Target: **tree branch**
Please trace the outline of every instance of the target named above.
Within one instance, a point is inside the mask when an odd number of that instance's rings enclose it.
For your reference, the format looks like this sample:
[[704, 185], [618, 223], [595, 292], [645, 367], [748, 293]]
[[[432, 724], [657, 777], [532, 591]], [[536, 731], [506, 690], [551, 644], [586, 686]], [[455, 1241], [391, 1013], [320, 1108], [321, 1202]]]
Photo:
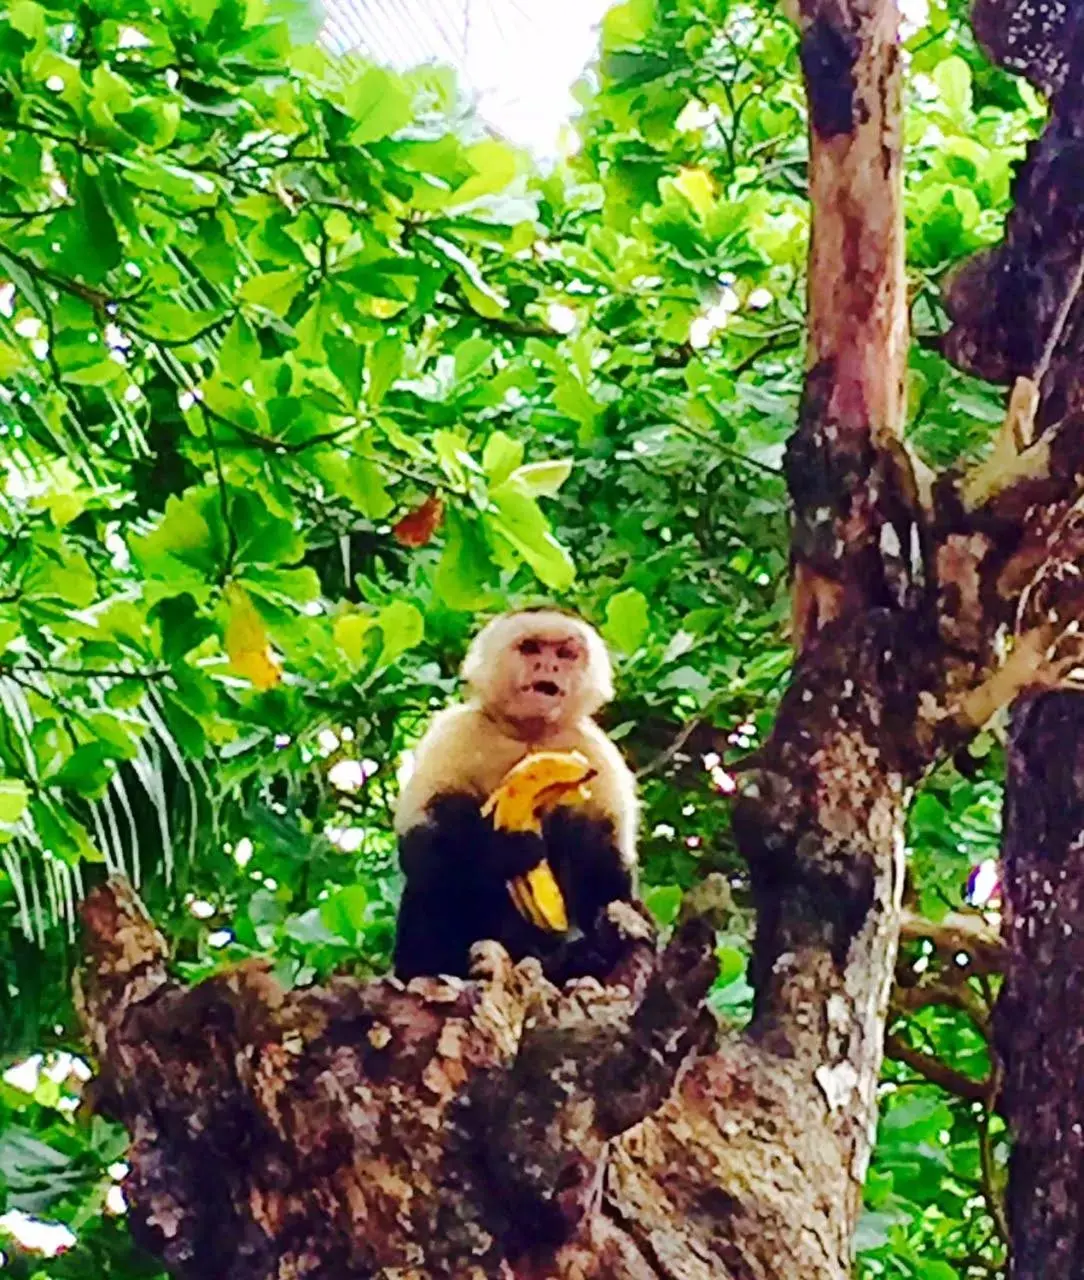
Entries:
[[901, 940], [929, 940], [937, 951], [948, 954], [964, 953], [970, 957], [976, 968], [987, 973], [1002, 972], [1006, 958], [1006, 950], [999, 933], [979, 915], [952, 911], [936, 923], [905, 909], [901, 918]]
[[911, 1046], [899, 1036], [891, 1033], [886, 1036], [885, 1051], [887, 1056], [906, 1065], [925, 1080], [966, 1101], [986, 1102], [989, 1091], [989, 1082], [977, 1080], [950, 1067], [938, 1059]]

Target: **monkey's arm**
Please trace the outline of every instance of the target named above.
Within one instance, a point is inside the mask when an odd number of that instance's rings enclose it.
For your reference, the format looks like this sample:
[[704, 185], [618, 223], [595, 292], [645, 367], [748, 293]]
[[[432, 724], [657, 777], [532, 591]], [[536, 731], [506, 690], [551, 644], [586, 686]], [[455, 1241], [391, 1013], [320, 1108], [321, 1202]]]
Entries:
[[453, 794], [436, 798], [426, 807], [424, 820], [399, 836], [400, 864], [406, 879], [398, 917], [394, 962], [395, 974], [404, 980], [420, 975], [446, 974], [467, 977], [471, 945], [488, 938], [504, 941], [513, 911], [507, 888], [508, 879], [525, 874], [546, 855], [542, 837], [531, 833], [495, 832], [490, 822], [481, 816], [481, 802], [471, 795]]
[[547, 976], [559, 985], [574, 977], [591, 976], [603, 980], [613, 967], [616, 957], [608, 955], [600, 944], [599, 918], [604, 909], [614, 901], [633, 902], [636, 898], [635, 867], [628, 863], [612, 821], [568, 810], [558, 810], [548, 820], [545, 831], [547, 854], [566, 899], [570, 921], [581, 932], [563, 944], [544, 964]]

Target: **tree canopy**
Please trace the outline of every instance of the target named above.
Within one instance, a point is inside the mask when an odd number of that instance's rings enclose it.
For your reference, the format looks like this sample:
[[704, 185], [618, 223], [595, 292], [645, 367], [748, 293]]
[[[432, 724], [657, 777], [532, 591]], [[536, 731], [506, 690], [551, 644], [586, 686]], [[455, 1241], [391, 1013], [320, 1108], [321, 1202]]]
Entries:
[[[112, 1188], [125, 1133], [79, 1110], [81, 1043], [71, 996], [77, 902], [110, 871], [128, 874], [171, 939], [177, 972], [192, 982], [251, 955], [270, 956], [283, 985], [386, 968], [398, 889], [389, 807], [403, 758], [431, 710], [454, 694], [458, 659], [480, 613], [551, 598], [598, 623], [618, 658], [619, 698], [607, 722], [641, 772], [648, 817], [641, 846], [647, 903], [664, 928], [675, 920], [684, 890], [714, 870], [734, 891], [710, 1003], [738, 1023], [750, 1012], [748, 879], [730, 833], [726, 795], [770, 724], [789, 668], [786, 491], [780, 466], [802, 388], [808, 211], [806, 118], [796, 31], [774, 4], [731, 0], [629, 0], [606, 15], [598, 64], [585, 79], [575, 152], [546, 172], [476, 123], [440, 67], [402, 75], [309, 45], [295, 15], [257, 0], [14, 2], [0, 16], [0, 1049], [6, 1064], [43, 1054], [42, 1071], [0, 1085], [0, 1205], [70, 1225], [78, 1243], [51, 1262], [2, 1243], [12, 1276], [158, 1275], [131, 1247]], [[860, 1234], [864, 1275], [932, 1279], [997, 1274], [1003, 1251], [1000, 1199], [1005, 1140], [990, 1101], [987, 1032], [997, 976], [933, 947], [934, 926], [964, 906], [970, 872], [996, 855], [1002, 764], [994, 732], [926, 782], [910, 814], [908, 903], [915, 923], [900, 960], [878, 1139]], [[911, 443], [933, 464], [982, 453], [1003, 416], [1001, 391], [953, 369], [938, 349], [945, 273], [1001, 235], [1014, 165], [1046, 116], [1037, 92], [984, 59], [960, 5], [933, 0], [907, 38], [907, 252], [913, 336], [907, 387]]]

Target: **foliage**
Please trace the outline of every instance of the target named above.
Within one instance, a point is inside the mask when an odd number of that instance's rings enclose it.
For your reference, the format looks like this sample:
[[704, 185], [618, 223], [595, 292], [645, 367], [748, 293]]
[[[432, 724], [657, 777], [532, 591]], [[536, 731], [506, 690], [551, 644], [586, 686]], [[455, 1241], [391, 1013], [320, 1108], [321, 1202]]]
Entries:
[[[78, 1046], [69, 991], [74, 903], [109, 869], [136, 879], [191, 980], [249, 955], [269, 955], [286, 984], [385, 964], [398, 888], [388, 817], [400, 761], [431, 708], [454, 692], [456, 663], [477, 613], [548, 596], [576, 606], [602, 626], [618, 658], [621, 695], [609, 724], [645, 773], [647, 901], [668, 923], [685, 887], [710, 868], [730, 876], [740, 909], [721, 945], [716, 1005], [736, 1019], [746, 1015], [744, 881], [726, 830], [727, 769], [765, 734], [786, 672], [786, 507], [780, 464], [801, 384], [806, 234], [804, 109], [793, 29], [766, 0], [630, 0], [607, 15], [600, 64], [584, 86], [580, 153], [546, 174], [470, 120], [445, 72], [429, 68], [405, 77], [292, 42], [288, 21], [258, 0], [14, 2], [0, 16], [0, 700], [0, 1043], [6, 1060]], [[910, 392], [914, 443], [936, 463], [984, 445], [974, 426], [1000, 419], [999, 395], [951, 370], [923, 341], [941, 325], [937, 287], [951, 263], [999, 235], [1012, 160], [1042, 116], [1030, 90], [984, 64], [957, 9], [936, 2], [910, 43], [908, 232], [916, 331]], [[985, 1109], [957, 1103], [894, 1064], [862, 1241], [870, 1276], [987, 1275], [1001, 1254], [987, 1209], [993, 1163]], [[7, 1085], [0, 1101], [0, 1199], [75, 1228], [79, 1246], [41, 1267], [12, 1253], [12, 1275], [148, 1275], [104, 1204], [119, 1136], [71, 1107], [78, 1088], [39, 1086], [34, 1096]], [[927, 914], [959, 904], [969, 867], [990, 854], [997, 751], [976, 762], [977, 782], [947, 770], [919, 801], [912, 826], [914, 889]], [[953, 1009], [904, 1018], [901, 1034], [966, 1071], [982, 1037]]]

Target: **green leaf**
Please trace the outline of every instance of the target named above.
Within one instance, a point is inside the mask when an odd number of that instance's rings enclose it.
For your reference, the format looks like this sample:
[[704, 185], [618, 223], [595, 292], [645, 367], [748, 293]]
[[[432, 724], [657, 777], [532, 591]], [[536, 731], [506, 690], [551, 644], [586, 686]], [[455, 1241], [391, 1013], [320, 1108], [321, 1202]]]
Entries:
[[546, 585], [557, 590], [567, 589], [575, 579], [575, 568], [567, 552], [553, 536], [545, 519], [533, 498], [525, 494], [510, 481], [491, 490], [489, 497], [495, 512], [491, 518], [493, 524], [510, 543]]
[[449, 608], [465, 611], [472, 611], [481, 607], [488, 596], [490, 587], [496, 579], [497, 572], [492, 555], [479, 521], [475, 518], [468, 517], [455, 508], [448, 508], [445, 517], [446, 541], [434, 578], [434, 595]]
[[508, 305], [507, 299], [487, 283], [477, 265], [459, 246], [446, 238], [425, 233], [424, 238], [437, 250], [439, 255], [454, 271], [468, 303], [478, 314], [491, 319], [501, 318]]
[[627, 0], [627, 2], [613, 7], [605, 15], [603, 22], [603, 30], [607, 47], [635, 46], [647, 35], [656, 19], [656, 0]]
[[502, 191], [510, 185], [516, 177], [521, 165], [520, 155], [505, 142], [497, 139], [488, 139], [468, 147], [465, 158], [473, 172], [455, 191], [449, 204], [459, 206]]
[[181, 119], [181, 105], [179, 101], [167, 100], [147, 96], [138, 100], [132, 109], [118, 114], [116, 122], [154, 152], [169, 147], [176, 137]]
[[40, 40], [46, 35], [46, 10], [32, 0], [17, 0], [7, 10], [7, 18], [13, 29], [35, 42]]
[[383, 637], [376, 627], [375, 616], [356, 613], [340, 616], [334, 624], [333, 631], [335, 642], [355, 668], [370, 667], [379, 657], [383, 649]]
[[0, 823], [14, 824], [22, 817], [27, 808], [29, 801], [29, 791], [24, 783], [16, 779], [4, 778], [0, 780]]
[[316, 0], [264, 0], [267, 16], [285, 23], [294, 42], [300, 45], [313, 44], [317, 41], [326, 17], [323, 4]]
[[354, 667], [368, 666], [377, 661], [383, 666], [390, 665], [403, 653], [417, 646], [424, 637], [424, 618], [416, 607], [405, 601], [395, 601], [374, 614], [352, 613], [341, 616], [334, 625], [334, 639]]
[[534, 497], [553, 496], [557, 494], [571, 474], [573, 465], [570, 460], [552, 460], [517, 467], [513, 474], [513, 479], [523, 491]]
[[80, 746], [72, 754], [60, 770], [47, 779], [49, 785], [70, 789], [90, 798], [99, 798], [105, 791], [114, 772], [114, 753], [105, 743], [95, 742]]
[[262, 355], [259, 341], [253, 328], [243, 316], [238, 314], [232, 320], [224, 335], [218, 354], [217, 367], [221, 375], [233, 385], [240, 385], [246, 378], [251, 377], [254, 366], [258, 364]]
[[972, 102], [972, 78], [970, 66], [961, 56], [951, 56], [938, 64], [933, 70], [932, 77], [940, 92], [942, 101], [950, 114], [961, 123], [966, 123], [971, 114]]
[[697, 214], [703, 218], [708, 216], [714, 208], [715, 198], [712, 180], [703, 169], [695, 168], [681, 170], [677, 176], [670, 181], [674, 190], [678, 192]]
[[182, 344], [193, 340], [212, 323], [221, 318], [221, 311], [202, 308], [190, 308], [181, 304], [162, 299], [155, 299], [148, 303], [140, 304], [137, 315], [151, 340], [158, 339], [175, 344]]
[[958, 1280], [959, 1272], [956, 1268], [945, 1262], [934, 1259], [926, 1259], [921, 1262], [919, 1270], [916, 1274], [916, 1280]]
[[275, 604], [301, 607], [317, 601], [321, 594], [321, 586], [319, 577], [315, 570], [307, 566], [295, 569], [247, 568], [241, 580], [243, 585]]
[[312, 301], [294, 328], [294, 333], [298, 341], [297, 354], [300, 359], [317, 364], [324, 364], [326, 360], [325, 341], [330, 338], [341, 335], [343, 321], [339, 306], [340, 291], [337, 285], [326, 282], [305, 296]]
[[199, 602], [209, 595], [214, 576], [226, 552], [226, 534], [221, 522], [220, 495], [216, 489], [198, 487], [187, 490], [181, 497], [169, 497], [163, 517], [149, 534], [129, 537], [131, 549], [145, 576], [156, 583], [147, 594], [152, 605], [165, 596], [189, 594]]
[[494, 354], [496, 349], [494, 344], [482, 338], [470, 338], [459, 344], [455, 350], [455, 379], [458, 384], [476, 376], [486, 368]]
[[41, 799], [33, 798], [30, 805], [36, 831], [45, 848], [70, 866], [76, 866], [83, 861], [99, 863], [104, 861], [104, 857], [92, 842], [85, 828], [59, 806], [54, 806]]
[[416, 607], [405, 601], [396, 601], [381, 610], [375, 619], [384, 636], [383, 662], [390, 663], [402, 654], [420, 644], [424, 636], [424, 618]]
[[412, 115], [412, 99], [403, 82], [394, 74], [379, 67], [369, 66], [358, 75], [344, 88], [344, 104], [346, 112], [355, 123], [350, 136], [352, 145], [364, 146], [388, 137], [410, 123]]
[[670, 926], [676, 918], [683, 898], [682, 889], [677, 885], [662, 885], [652, 889], [646, 894], [645, 903], [661, 927], [665, 928]]
[[41, 553], [36, 555], [23, 580], [23, 595], [27, 600], [52, 599], [74, 608], [84, 608], [93, 601], [97, 588], [97, 580], [82, 552], [65, 545], [47, 545], [42, 542], [38, 544]]
[[303, 267], [293, 267], [269, 272], [249, 278], [239, 289], [238, 297], [241, 302], [263, 308], [280, 317], [284, 317], [306, 281], [308, 271]]
[[612, 597], [607, 606], [605, 624], [603, 631], [606, 640], [625, 653], [631, 655], [640, 647], [649, 630], [649, 617], [648, 602], [640, 591], [629, 588]]
[[331, 934], [353, 944], [365, 928], [369, 897], [364, 885], [354, 884], [344, 887], [324, 901], [319, 908], [321, 920]]
[[385, 396], [400, 376], [403, 367], [405, 351], [403, 340], [397, 335], [389, 335], [380, 339], [369, 347], [366, 358], [367, 386], [367, 398], [369, 403], [374, 406], [381, 404]]
[[12, 616], [8, 610], [0, 610], [0, 654], [4, 653], [8, 648], [13, 640], [21, 634], [22, 628], [21, 622], [17, 616]]
[[500, 486], [520, 467], [524, 453], [524, 447], [522, 442], [514, 440], [501, 431], [495, 431], [488, 439], [483, 453], [482, 464], [488, 480], [492, 486]]
[[296, 942], [309, 946], [334, 944], [341, 941], [341, 937], [330, 929], [325, 923], [321, 909], [314, 908], [297, 915], [289, 916], [283, 924], [283, 932], [286, 937]]
[[312, 459], [312, 469], [329, 487], [333, 493], [349, 501], [360, 514], [373, 521], [384, 519], [395, 508], [395, 502], [389, 493], [383, 477], [376, 463], [362, 457], [336, 450], [327, 449], [319, 451]]

